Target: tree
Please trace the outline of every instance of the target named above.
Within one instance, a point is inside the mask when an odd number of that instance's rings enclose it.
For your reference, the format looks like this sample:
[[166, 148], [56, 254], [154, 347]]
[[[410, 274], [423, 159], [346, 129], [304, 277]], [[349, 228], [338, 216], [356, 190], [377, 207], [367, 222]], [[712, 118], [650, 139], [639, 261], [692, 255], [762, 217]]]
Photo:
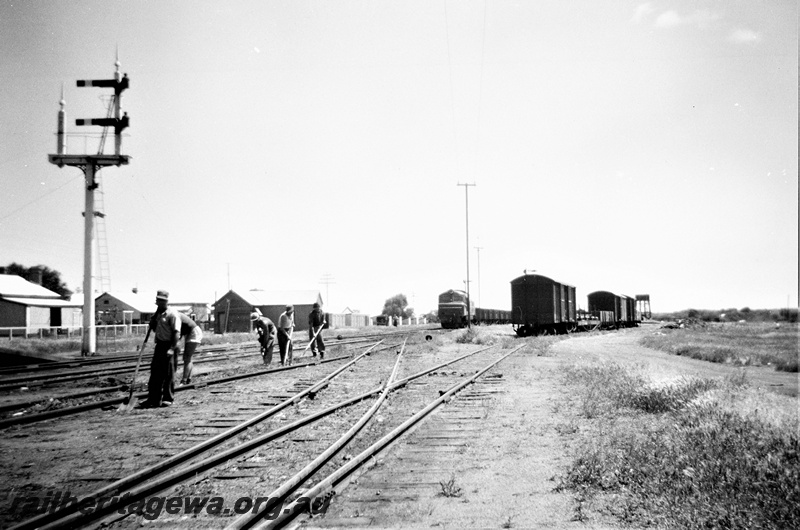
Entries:
[[438, 311], [435, 309], [427, 313], [428, 314], [423, 315], [427, 320], [428, 323], [438, 323], [439, 321], [438, 315]]
[[386, 300], [381, 314], [391, 317], [408, 318], [414, 317], [414, 312], [413, 308], [408, 307], [407, 297], [403, 294], [398, 294]]
[[39, 283], [39, 274], [41, 274], [41, 285], [46, 288], [58, 294], [63, 298], [68, 298], [73, 292], [69, 290], [61, 278], [61, 273], [43, 265], [38, 265], [31, 267], [26, 267], [17, 263], [13, 262], [4, 267], [0, 267], [0, 273], [16, 275], [20, 276], [33, 283]]

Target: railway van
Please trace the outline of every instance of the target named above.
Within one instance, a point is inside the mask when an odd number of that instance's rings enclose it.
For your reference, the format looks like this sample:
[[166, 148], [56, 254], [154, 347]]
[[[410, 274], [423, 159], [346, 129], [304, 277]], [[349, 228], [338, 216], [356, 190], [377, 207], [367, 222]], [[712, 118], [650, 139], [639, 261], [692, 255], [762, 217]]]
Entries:
[[602, 311], [613, 313], [613, 326], [616, 328], [637, 326], [635, 306], [635, 299], [624, 295], [618, 295], [608, 291], [596, 291], [591, 293], [587, 296], [589, 312]]
[[541, 275], [527, 273], [511, 281], [511, 322], [515, 332], [521, 337], [543, 334], [567, 333], [573, 331], [577, 327], [576, 306], [576, 290], [574, 286], [562, 283]]

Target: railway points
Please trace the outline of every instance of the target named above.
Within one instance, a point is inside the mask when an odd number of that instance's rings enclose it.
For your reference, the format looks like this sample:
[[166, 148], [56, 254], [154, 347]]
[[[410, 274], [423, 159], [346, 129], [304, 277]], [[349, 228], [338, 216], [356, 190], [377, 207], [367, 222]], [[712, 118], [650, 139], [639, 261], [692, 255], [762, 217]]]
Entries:
[[[222, 491], [263, 489], [261, 482], [279, 481], [282, 475], [290, 476], [298, 463], [311, 461], [318, 452], [315, 446], [342, 433], [342, 425], [352, 425], [349, 419], [360, 416], [379, 390], [387, 383], [388, 367], [395, 362], [399, 344], [391, 344], [371, 355], [357, 366], [345, 368], [337, 379], [325, 385], [315, 384], [323, 370], [331, 372], [324, 364], [314, 364], [301, 371], [286, 371], [269, 378], [248, 378], [218, 387], [215, 393], [212, 387], [187, 390], [180, 407], [155, 411], [134, 411], [129, 419], [137, 424], [146, 419], [152, 420], [152, 444], [145, 443], [149, 436], [136, 440], [144, 445], [136, 463], [121, 459], [117, 460], [97, 449], [87, 451], [83, 473], [75, 472], [73, 494], [82, 493], [88, 496], [101, 483], [111, 484], [143, 468], [158, 466], [167, 458], [187, 450], [187, 445], [202, 444], [223, 430], [242, 424], [256, 409], [276, 406], [283, 398], [294, 405], [278, 411], [262, 424], [247, 427], [242, 435], [251, 449], [221, 448], [211, 450], [208, 457], [218, 462], [205, 470], [205, 463], [183, 464], [187, 469], [168, 472], [167, 477], [182, 475], [188, 480], [164, 486], [140, 486], [139, 494], [147, 496], [184, 492], [206, 487], [213, 482]], [[470, 358], [491, 355], [491, 347], [476, 348], [473, 344], [468, 356], [462, 347], [445, 349], [454, 351], [439, 352], [435, 341], [425, 340], [426, 330], [410, 345], [388, 403], [364, 429], [371, 439], [347, 447], [331, 465], [336, 465], [362, 445], [372, 443], [377, 436], [405, 420], [420, 388], [413, 380], [430, 381], [427, 390], [428, 398], [437, 398], [446, 378], [475, 373]], [[101, 432], [104, 446], [122, 446], [128, 452], [133, 441], [120, 441], [105, 423], [117, 421], [122, 414], [102, 419], [77, 421], [76, 425], [87, 424], [93, 429], [75, 428], [70, 424], [78, 419], [64, 418], [62, 425], [42, 424], [36, 431], [46, 433], [45, 440], [68, 428], [84, 439], [94, 428]], [[185, 524], [194, 528], [196, 523], [218, 527], [220, 519], [212, 514], [201, 514]], [[222, 416], [204, 416], [198, 413], [212, 402], [218, 411], [223, 403], [230, 405]], [[111, 517], [122, 517], [112, 525], [124, 527], [139, 516], [115, 513]], [[323, 414], [324, 410], [342, 402], [353, 401], [340, 411]], [[295, 390], [308, 391], [304, 398], [284, 397]], [[13, 427], [5, 433], [25, 434], [19, 427]], [[315, 415], [322, 415], [317, 422], [306, 419]], [[64, 460], [82, 457], [63, 455]], [[453, 370], [447, 369], [445, 363], [452, 363]], [[229, 450], [233, 461], [224, 455]], [[260, 478], [254, 483], [252, 475]]]

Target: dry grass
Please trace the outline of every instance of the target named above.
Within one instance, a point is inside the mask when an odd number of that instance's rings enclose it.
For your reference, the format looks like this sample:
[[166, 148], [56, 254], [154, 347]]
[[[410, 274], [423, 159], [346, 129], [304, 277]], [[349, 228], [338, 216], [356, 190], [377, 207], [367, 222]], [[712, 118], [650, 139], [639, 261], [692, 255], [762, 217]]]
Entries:
[[798, 353], [800, 346], [800, 330], [797, 324], [783, 324], [779, 327], [771, 323], [749, 323], [745, 324], [721, 323], [709, 323], [702, 326], [691, 326], [681, 329], [661, 329], [657, 332], [644, 337], [640, 342], [645, 346], [677, 355], [682, 355], [713, 362], [740, 365], [773, 365], [777, 371], [798, 372]]
[[559, 488], [575, 491], [581, 511], [585, 500], [595, 499], [602, 510], [628, 524], [674, 528], [800, 528], [800, 448], [796, 404], [792, 399], [759, 395], [738, 378], [719, 382], [689, 378], [669, 385], [653, 386], [639, 374], [612, 364], [573, 368], [566, 373], [564, 381], [581, 395], [581, 413], [592, 420], [588, 429], [583, 429], [573, 461], [560, 481]]

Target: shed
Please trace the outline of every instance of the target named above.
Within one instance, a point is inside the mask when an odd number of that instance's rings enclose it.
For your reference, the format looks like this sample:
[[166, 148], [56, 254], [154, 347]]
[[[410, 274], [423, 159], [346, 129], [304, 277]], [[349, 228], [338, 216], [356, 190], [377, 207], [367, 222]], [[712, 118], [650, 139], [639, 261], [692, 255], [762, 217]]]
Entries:
[[0, 328], [11, 327], [26, 328], [26, 332], [36, 331], [70, 324], [72, 320], [67, 314], [80, 308], [79, 304], [62, 299], [59, 294], [34, 283], [28, 281], [17, 275], [0, 274]]
[[268, 291], [260, 290], [240, 291], [230, 290], [214, 304], [215, 323], [214, 328], [215, 333], [234, 332], [252, 332], [252, 325], [249, 317], [253, 308], [257, 308], [263, 315], [271, 320], [277, 325], [280, 314], [284, 312], [286, 305], [293, 304], [295, 311], [295, 330], [308, 330], [308, 315], [313, 308], [314, 303], [322, 304], [321, 293], [317, 290], [300, 290]]
[[[127, 323], [140, 324], [147, 323], [157, 308], [155, 302], [156, 292], [142, 292], [122, 291], [120, 292], [105, 292], [96, 298], [95, 305], [98, 324], [101, 320], [104, 324], [116, 324]], [[191, 297], [180, 293], [174, 294], [170, 293], [168, 306], [189, 315], [194, 315], [196, 322], [207, 322], [210, 312], [210, 305], [208, 301], [199, 301], [197, 296]], [[123, 319], [123, 315], [128, 312], [132, 315]]]

